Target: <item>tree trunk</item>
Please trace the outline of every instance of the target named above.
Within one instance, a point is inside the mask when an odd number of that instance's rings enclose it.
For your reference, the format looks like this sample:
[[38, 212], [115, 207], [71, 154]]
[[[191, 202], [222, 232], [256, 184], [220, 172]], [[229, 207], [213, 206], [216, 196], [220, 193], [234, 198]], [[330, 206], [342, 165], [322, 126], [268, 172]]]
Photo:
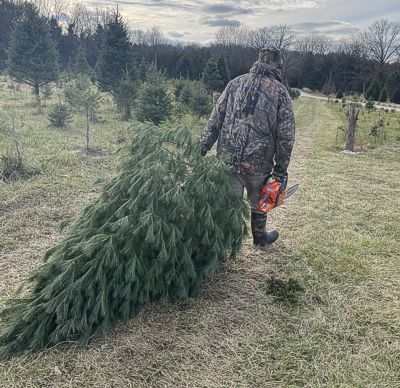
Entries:
[[130, 120], [132, 116], [131, 115], [131, 108], [129, 103], [128, 102], [125, 106], [124, 113], [124, 120]]
[[89, 150], [90, 132], [90, 119], [89, 110], [87, 110], [86, 113], [86, 151], [88, 154]]
[[346, 133], [346, 141], [345, 150], [353, 152], [354, 150], [356, 130], [359, 111], [356, 106], [352, 106], [349, 108], [348, 115], [348, 127]]
[[41, 106], [40, 91], [40, 87], [38, 83], [35, 83], [34, 87], [34, 91], [36, 98], [39, 110], [40, 111]]

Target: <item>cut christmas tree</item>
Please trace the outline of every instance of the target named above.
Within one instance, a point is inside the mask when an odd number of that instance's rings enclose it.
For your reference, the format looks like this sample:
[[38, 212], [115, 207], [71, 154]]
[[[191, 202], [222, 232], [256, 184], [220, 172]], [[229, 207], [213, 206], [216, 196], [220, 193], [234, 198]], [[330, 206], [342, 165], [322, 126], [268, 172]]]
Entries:
[[0, 356], [5, 357], [31, 352], [68, 340], [76, 340], [83, 344], [88, 343], [93, 336], [105, 334], [116, 322], [132, 318], [143, 304], [163, 298], [174, 301], [196, 295], [204, 280], [215, 272], [222, 259], [228, 254], [238, 250], [246, 230], [245, 219], [248, 211], [245, 203], [232, 195], [230, 188], [230, 174], [222, 161], [213, 157], [201, 158], [199, 140], [192, 137], [190, 130], [183, 128], [161, 129], [150, 125], [140, 127], [117, 176], [105, 186], [99, 199], [83, 211], [62, 241], [44, 254], [45, 263], [29, 276], [31, 288], [24, 295], [9, 301], [8, 305], [1, 312]]

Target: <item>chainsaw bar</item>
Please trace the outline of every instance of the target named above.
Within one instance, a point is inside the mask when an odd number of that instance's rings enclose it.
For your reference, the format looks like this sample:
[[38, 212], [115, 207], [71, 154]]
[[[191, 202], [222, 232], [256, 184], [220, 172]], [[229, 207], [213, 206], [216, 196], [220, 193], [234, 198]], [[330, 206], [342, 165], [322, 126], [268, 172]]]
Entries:
[[288, 198], [292, 195], [297, 192], [299, 188], [299, 184], [297, 184], [293, 186], [286, 190], [286, 194], [284, 199]]

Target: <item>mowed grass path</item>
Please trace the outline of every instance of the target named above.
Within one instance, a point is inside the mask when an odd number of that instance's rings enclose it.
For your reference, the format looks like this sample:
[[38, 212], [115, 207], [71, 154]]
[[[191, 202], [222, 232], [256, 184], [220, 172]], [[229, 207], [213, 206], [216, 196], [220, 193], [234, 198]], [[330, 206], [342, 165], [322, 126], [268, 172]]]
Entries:
[[[347, 155], [335, 150], [335, 132], [340, 120], [334, 110], [324, 102], [300, 98], [295, 104], [298, 125], [297, 140], [290, 171], [291, 183], [299, 182], [302, 190], [272, 215], [269, 224], [279, 228], [282, 236], [277, 244], [264, 250], [254, 248], [249, 239], [238, 259], [225, 263], [218, 274], [206, 284], [199, 298], [172, 305], [148, 305], [137, 318], [116, 327], [110, 335], [83, 348], [67, 344], [30, 356], [0, 363], [0, 387], [300, 387], [400, 387], [400, 171], [400, 146], [390, 146], [359, 155]], [[63, 173], [75, 177], [78, 170], [82, 178], [74, 178], [68, 187], [68, 177], [59, 180], [55, 175], [42, 176], [35, 181], [0, 187], [1, 209], [0, 303], [13, 291], [27, 270], [37, 265], [44, 250], [60, 237], [55, 228], [57, 219], [75, 214], [81, 206], [95, 195], [92, 176], [108, 176], [115, 164], [106, 158], [104, 163], [84, 162], [85, 168], [74, 162]], [[302, 283], [304, 291], [299, 293], [297, 304], [278, 300], [265, 292], [267, 280], [273, 277], [283, 280], [293, 278]]]

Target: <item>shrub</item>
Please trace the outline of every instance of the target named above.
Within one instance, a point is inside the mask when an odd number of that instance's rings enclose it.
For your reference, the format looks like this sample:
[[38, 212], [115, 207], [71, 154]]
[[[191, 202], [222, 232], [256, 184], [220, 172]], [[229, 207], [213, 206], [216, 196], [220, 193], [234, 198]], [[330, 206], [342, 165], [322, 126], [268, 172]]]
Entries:
[[300, 90], [299, 90], [295, 88], [290, 88], [290, 87], [287, 89], [291, 98], [294, 99], [295, 99], [301, 96]]
[[14, 156], [10, 154], [0, 155], [0, 180], [4, 182], [9, 183], [21, 179], [28, 178], [39, 173], [39, 169], [26, 166], [18, 156]]
[[0, 158], [0, 180], [7, 182], [15, 180], [24, 172], [24, 168], [21, 159], [17, 157], [9, 155], [2, 155]]

